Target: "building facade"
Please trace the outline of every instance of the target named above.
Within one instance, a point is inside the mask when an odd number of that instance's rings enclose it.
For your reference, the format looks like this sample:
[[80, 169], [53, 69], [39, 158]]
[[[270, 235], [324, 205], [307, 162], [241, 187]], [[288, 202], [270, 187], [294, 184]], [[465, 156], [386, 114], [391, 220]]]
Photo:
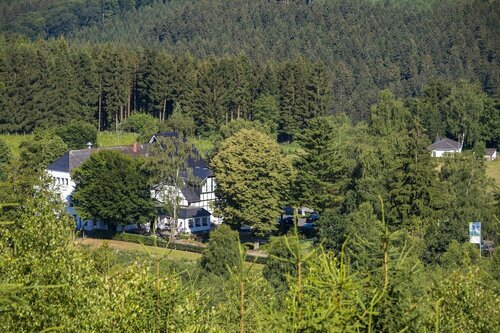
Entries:
[[[178, 216], [176, 226], [178, 232], [187, 233], [206, 232], [210, 231], [212, 223], [221, 223], [222, 219], [213, 217], [213, 203], [215, 199], [215, 179], [204, 160], [199, 158], [188, 160], [188, 166], [196, 180], [196, 184], [191, 184], [185, 179], [184, 184], [177, 194], [177, 199], [179, 203]], [[71, 171], [79, 166], [89, 158], [92, 154], [104, 149], [110, 149], [119, 151], [124, 154], [133, 157], [143, 156], [147, 158], [149, 153], [148, 144], [132, 144], [134, 145], [74, 150], [70, 150], [47, 167], [46, 171], [53, 178], [53, 189], [60, 194], [61, 198], [67, 205], [67, 212], [75, 218], [76, 228], [80, 230], [107, 230], [108, 226], [101, 221], [83, 220], [78, 215], [72, 204], [72, 194], [76, 186], [71, 177]], [[158, 229], [170, 229], [171, 214], [166, 211], [166, 197], [172, 194], [171, 186], [157, 186], [151, 192], [158, 208]], [[123, 231], [137, 229], [138, 225], [117, 226], [117, 231]], [[145, 225], [140, 228], [149, 229], [149, 225]]]

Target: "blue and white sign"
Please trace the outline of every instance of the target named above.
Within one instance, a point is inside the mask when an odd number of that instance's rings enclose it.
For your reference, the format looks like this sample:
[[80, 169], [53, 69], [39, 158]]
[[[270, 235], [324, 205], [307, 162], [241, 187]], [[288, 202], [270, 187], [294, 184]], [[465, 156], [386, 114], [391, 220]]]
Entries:
[[469, 225], [469, 231], [470, 239], [470, 243], [479, 244], [481, 243], [481, 222], [470, 222]]

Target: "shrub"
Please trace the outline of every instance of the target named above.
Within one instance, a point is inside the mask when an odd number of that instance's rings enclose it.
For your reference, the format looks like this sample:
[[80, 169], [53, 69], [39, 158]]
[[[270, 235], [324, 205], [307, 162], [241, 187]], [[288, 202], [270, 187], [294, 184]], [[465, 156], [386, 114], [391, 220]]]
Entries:
[[147, 114], [141, 113], [135, 113], [123, 121], [120, 127], [123, 131], [138, 133], [139, 135], [139, 140], [146, 141], [152, 135], [158, 131], [159, 125], [158, 120], [152, 116]]
[[86, 148], [87, 143], [90, 142], [95, 146], [97, 142], [97, 130], [95, 126], [91, 124], [84, 122], [75, 122], [63, 127], [56, 130], [56, 134], [66, 143], [69, 149], [82, 149]]
[[241, 262], [240, 262], [239, 239], [238, 233], [226, 225], [221, 225], [214, 231], [210, 235], [208, 246], [203, 252], [203, 256], [201, 260], [201, 267], [208, 272], [218, 275], [226, 275], [230, 272], [228, 270], [235, 271], [240, 268]]

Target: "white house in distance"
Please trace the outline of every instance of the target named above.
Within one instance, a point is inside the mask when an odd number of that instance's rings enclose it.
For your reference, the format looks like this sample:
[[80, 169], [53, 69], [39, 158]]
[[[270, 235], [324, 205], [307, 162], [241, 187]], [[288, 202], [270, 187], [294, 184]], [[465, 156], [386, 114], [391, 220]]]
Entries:
[[491, 161], [496, 160], [497, 156], [497, 149], [495, 148], [486, 148], [486, 150], [484, 158], [489, 161]]
[[431, 151], [433, 157], [441, 157], [447, 154], [461, 153], [462, 149], [462, 145], [458, 142], [448, 138], [442, 138], [444, 139], [437, 138], [437, 140], [432, 144], [427, 147], [427, 149]]
[[[205, 161], [201, 159], [192, 159], [188, 161], [189, 168], [191, 168], [193, 176], [198, 179], [197, 185], [186, 184], [179, 193], [180, 205], [177, 227], [179, 232], [189, 233], [206, 232], [210, 230], [212, 223], [220, 223], [221, 219], [212, 217], [213, 210], [211, 202], [215, 201], [215, 180]], [[116, 150], [131, 157], [148, 156], [148, 144], [136, 144], [131, 145], [77, 150], [71, 150], [66, 153], [47, 167], [46, 171], [54, 180], [54, 189], [59, 192], [63, 201], [67, 203], [67, 210], [70, 215], [74, 216], [76, 223], [76, 228], [86, 230], [107, 230], [108, 226], [104, 223], [100, 221], [83, 221], [78, 215], [72, 205], [71, 196], [75, 188], [75, 184], [71, 178], [71, 171], [78, 167], [90, 157], [92, 153], [102, 150]], [[164, 228], [167, 226], [167, 217], [164, 213], [159, 215], [160, 221], [157, 227]], [[116, 231], [131, 230], [136, 229], [138, 225], [127, 225], [122, 227], [118, 227]], [[157, 196], [158, 205], [161, 206], [161, 198]], [[154, 193], [158, 191], [152, 191], [152, 197]], [[147, 228], [150, 226], [143, 226]]]

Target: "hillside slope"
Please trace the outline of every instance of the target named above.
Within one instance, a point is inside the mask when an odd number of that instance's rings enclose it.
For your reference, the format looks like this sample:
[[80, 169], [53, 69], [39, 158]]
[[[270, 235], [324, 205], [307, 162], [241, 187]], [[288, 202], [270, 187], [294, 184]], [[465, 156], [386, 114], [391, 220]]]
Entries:
[[202, 58], [213, 55], [244, 54], [256, 62], [288, 59], [299, 55], [314, 61], [324, 62], [332, 72], [334, 79], [334, 101], [341, 111], [366, 110], [374, 100], [378, 90], [389, 87], [399, 95], [414, 96], [431, 77], [439, 77], [454, 81], [464, 79], [479, 83], [488, 94], [496, 91], [499, 79], [500, 9], [499, 1], [422, 1], [415, 3], [404, 1], [293, 1], [286, 5], [282, 2], [233, 0], [229, 2], [218, 0], [187, 0], [147, 6], [136, 12], [128, 12], [100, 26], [86, 28], [72, 35], [72, 40], [79, 42], [119, 43], [134, 47], [160, 47], [170, 53], [179, 54], [190, 53]]

